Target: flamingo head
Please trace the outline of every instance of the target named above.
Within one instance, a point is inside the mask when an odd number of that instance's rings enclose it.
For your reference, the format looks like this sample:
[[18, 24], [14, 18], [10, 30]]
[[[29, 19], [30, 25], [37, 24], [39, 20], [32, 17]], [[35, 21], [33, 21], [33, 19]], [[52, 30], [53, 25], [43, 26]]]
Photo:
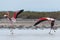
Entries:
[[4, 16], [5, 17], [7, 17], [6, 13]]

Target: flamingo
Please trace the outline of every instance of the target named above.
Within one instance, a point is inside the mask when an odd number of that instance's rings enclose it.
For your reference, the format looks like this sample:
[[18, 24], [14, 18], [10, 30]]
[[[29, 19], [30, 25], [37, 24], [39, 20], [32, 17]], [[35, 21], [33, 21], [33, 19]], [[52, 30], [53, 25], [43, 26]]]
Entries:
[[14, 27], [13, 23], [17, 21], [16, 20], [19, 14], [20, 14], [25, 10], [21, 9], [23, 10], [19, 10], [18, 12], [14, 12], [13, 16], [11, 18], [9, 12], [7, 10], [7, 13], [3, 16], [6, 17], [7, 17], [11, 24], [11, 28], [12, 28], [10, 32], [11, 32], [12, 35], [13, 33], [13, 27], [14, 29], [13, 25]]
[[[55, 19], [54, 18], [46, 17], [41, 17], [43, 18], [39, 18], [39, 20], [32, 26], [35, 26], [42, 22], [47, 21], [51, 21], [50, 25], [51, 23], [51, 29], [53, 29], [55, 28], [53, 27], [55, 22]], [[51, 34], [51, 30], [50, 30], [49, 34]], [[54, 31], [55, 33], [55, 30]]]

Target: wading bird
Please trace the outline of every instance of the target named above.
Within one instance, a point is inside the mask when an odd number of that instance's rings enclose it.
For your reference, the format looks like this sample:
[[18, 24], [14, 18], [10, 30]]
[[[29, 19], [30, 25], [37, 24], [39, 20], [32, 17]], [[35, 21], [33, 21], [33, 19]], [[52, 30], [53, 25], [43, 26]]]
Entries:
[[[51, 21], [51, 29], [53, 29], [55, 28], [53, 27], [55, 22], [55, 19], [53, 18], [45, 17], [41, 17], [43, 18], [39, 18], [39, 20], [32, 26], [35, 26], [42, 22], [47, 21]], [[49, 34], [51, 34], [51, 30], [50, 30]], [[54, 31], [55, 33], [55, 30]]]
[[13, 30], [14, 26], [13, 23], [17, 21], [16, 20], [19, 14], [20, 14], [25, 10], [21, 9], [23, 10], [19, 10], [18, 12], [14, 12], [13, 16], [12, 17], [11, 19], [10, 15], [8, 11], [4, 16], [5, 17], [7, 17], [11, 24], [11, 28], [12, 28], [10, 32], [12, 32], [13, 35]]

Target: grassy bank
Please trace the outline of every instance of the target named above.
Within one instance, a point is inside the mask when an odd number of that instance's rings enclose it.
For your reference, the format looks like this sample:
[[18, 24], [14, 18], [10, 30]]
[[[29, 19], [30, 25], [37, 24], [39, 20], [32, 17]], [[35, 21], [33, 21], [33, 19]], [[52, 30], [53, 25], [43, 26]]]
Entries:
[[[39, 12], [29, 11], [25, 11], [19, 15], [18, 18], [25, 18], [30, 19], [34, 19], [42, 17], [52, 17], [56, 19], [60, 19], [60, 11], [54, 12]], [[0, 18], [3, 18], [3, 15], [7, 12], [5, 11], [1, 12], [0, 13]], [[13, 11], [9, 11], [10, 13], [11, 18], [13, 14]]]

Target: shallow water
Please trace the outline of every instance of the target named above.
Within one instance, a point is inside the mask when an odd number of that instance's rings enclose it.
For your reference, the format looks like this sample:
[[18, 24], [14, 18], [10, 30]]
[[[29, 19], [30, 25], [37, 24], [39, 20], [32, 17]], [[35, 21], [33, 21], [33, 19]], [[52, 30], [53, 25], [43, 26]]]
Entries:
[[60, 40], [60, 29], [57, 29], [56, 32], [53, 32], [53, 29], [52, 32], [53, 35], [48, 34], [48, 33], [50, 30], [51, 29], [46, 29], [42, 30], [38, 29], [37, 30], [33, 29], [34, 30], [30, 29], [20, 29], [22, 30], [17, 29], [13, 29], [13, 34], [14, 32], [13, 36], [10, 31], [12, 29], [0, 29], [0, 39], [3, 40]]

